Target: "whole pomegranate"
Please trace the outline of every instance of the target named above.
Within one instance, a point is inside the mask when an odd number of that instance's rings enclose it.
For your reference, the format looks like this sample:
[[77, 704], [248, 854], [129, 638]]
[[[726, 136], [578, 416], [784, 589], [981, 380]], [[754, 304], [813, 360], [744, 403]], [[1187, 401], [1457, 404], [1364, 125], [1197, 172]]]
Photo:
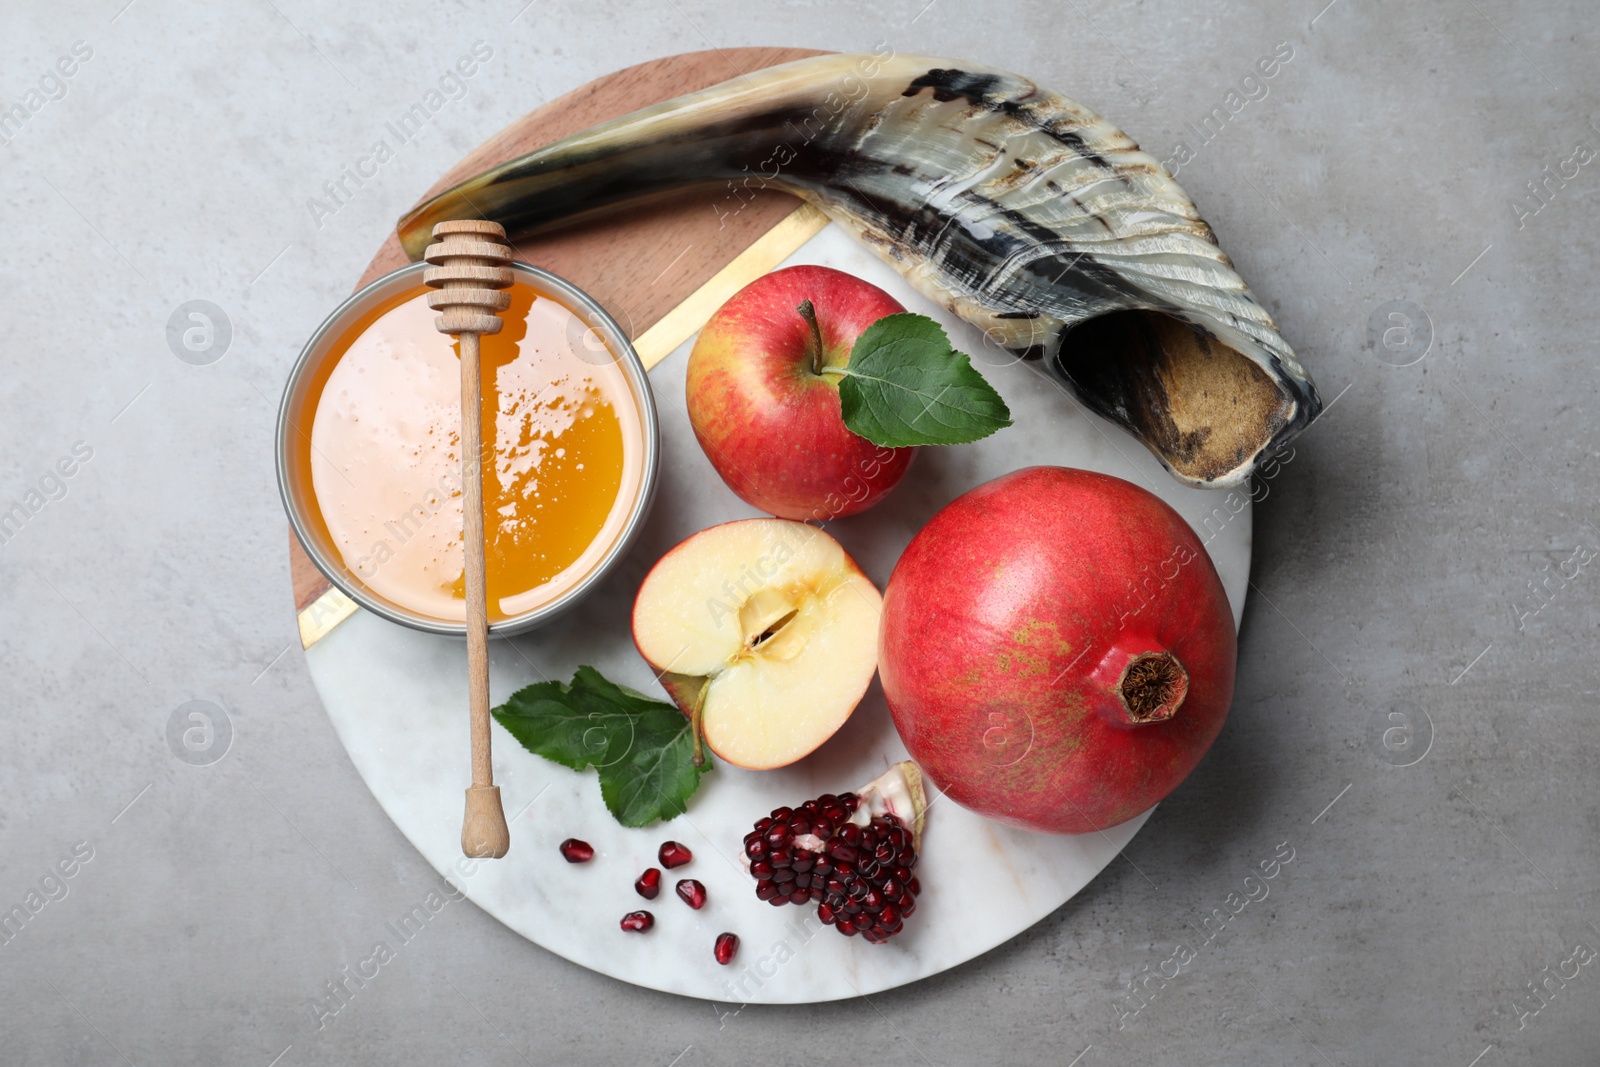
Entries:
[[1163, 799], [1192, 770], [1220, 731], [1231, 702], [1236, 654], [1235, 627], [1222, 585], [1204, 548], [1184, 520], [1156, 496], [1116, 477], [1066, 468], [1024, 468], [975, 488], [946, 506], [918, 533], [896, 565], [885, 593], [879, 655], [882, 684], [899, 733], [915, 761], [948, 797], [980, 814], [1027, 829], [1082, 834], [1127, 821]]

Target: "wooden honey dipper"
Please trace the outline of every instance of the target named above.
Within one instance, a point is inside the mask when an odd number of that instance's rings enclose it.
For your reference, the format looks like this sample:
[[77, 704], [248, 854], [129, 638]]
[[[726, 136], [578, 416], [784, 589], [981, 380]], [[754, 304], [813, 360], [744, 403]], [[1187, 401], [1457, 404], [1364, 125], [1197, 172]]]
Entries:
[[429, 307], [441, 313], [436, 319], [437, 329], [459, 339], [461, 396], [460, 434], [464, 514], [465, 597], [470, 715], [472, 783], [467, 790], [461, 842], [466, 857], [499, 859], [509, 850], [509, 833], [498, 788], [492, 780], [484, 531], [481, 474], [482, 457], [480, 353], [479, 337], [499, 333], [503, 323], [497, 314], [509, 308], [510, 295], [502, 291], [513, 284], [512, 255], [503, 227], [493, 222], [468, 220], [440, 222], [432, 229], [434, 243], [427, 247], [423, 258], [434, 266], [424, 271], [424, 283], [440, 291], [428, 295]]

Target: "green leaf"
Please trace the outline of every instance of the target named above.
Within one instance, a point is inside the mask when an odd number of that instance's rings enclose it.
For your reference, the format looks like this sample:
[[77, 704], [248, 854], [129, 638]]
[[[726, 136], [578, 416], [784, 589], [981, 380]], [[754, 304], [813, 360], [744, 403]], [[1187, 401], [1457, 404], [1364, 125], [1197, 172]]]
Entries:
[[1012, 423], [1004, 400], [972, 366], [968, 356], [952, 348], [942, 327], [926, 316], [902, 312], [876, 321], [855, 341], [847, 366], [827, 371], [842, 375], [839, 385], [843, 420], [851, 432], [886, 447], [959, 444], [979, 440]]
[[494, 718], [531, 752], [579, 772], [591, 766], [598, 770], [603, 802], [623, 826], [638, 827], [682, 814], [710, 762], [698, 769], [693, 764], [693, 735], [689, 722], [676, 707], [612, 683], [590, 666], [579, 666], [570, 684], [544, 682], [526, 686], [493, 711]]
[[574, 770], [584, 770], [605, 754], [611, 738], [603, 723], [590, 719], [590, 712], [574, 712], [568, 687], [558, 682], [545, 682], [527, 686], [513, 694], [506, 703], [493, 710], [494, 718], [529, 751]]
[[658, 739], [634, 746], [624, 759], [600, 768], [599, 775], [602, 797], [609, 811], [625, 827], [643, 827], [659, 819], [670, 819], [685, 812], [687, 799], [696, 791], [702, 769], [693, 767], [693, 735], [689, 721], [673, 708], [678, 724], [677, 732], [663, 743], [656, 743]]

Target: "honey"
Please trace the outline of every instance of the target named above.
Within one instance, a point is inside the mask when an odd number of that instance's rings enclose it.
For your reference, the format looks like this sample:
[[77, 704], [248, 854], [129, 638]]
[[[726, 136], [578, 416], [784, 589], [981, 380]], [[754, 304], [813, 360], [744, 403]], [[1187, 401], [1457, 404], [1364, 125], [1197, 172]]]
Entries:
[[[522, 615], [553, 600], [589, 574], [623, 533], [643, 478], [645, 439], [640, 407], [618, 358], [575, 312], [554, 296], [519, 277], [500, 334], [482, 337], [482, 468], [488, 604], [490, 621]], [[444, 621], [464, 620], [464, 570], [459, 424], [459, 365], [456, 341], [438, 332], [420, 284], [376, 305], [333, 339], [305, 448], [299, 449], [301, 485], [309, 485], [325, 539], [369, 592], [404, 609]]]

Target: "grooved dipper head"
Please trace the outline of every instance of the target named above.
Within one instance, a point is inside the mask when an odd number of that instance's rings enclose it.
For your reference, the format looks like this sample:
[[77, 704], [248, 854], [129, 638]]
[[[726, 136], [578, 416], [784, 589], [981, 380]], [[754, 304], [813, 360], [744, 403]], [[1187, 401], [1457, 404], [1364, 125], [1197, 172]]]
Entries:
[[504, 243], [507, 234], [499, 224], [476, 220], [439, 222], [433, 229], [434, 242], [426, 248], [423, 259], [434, 266], [424, 272], [424, 283], [440, 291], [428, 295], [429, 307], [442, 313], [436, 318], [436, 327], [445, 334], [496, 334], [503, 324], [497, 313], [509, 308], [510, 296], [502, 291], [513, 284], [512, 249]]

